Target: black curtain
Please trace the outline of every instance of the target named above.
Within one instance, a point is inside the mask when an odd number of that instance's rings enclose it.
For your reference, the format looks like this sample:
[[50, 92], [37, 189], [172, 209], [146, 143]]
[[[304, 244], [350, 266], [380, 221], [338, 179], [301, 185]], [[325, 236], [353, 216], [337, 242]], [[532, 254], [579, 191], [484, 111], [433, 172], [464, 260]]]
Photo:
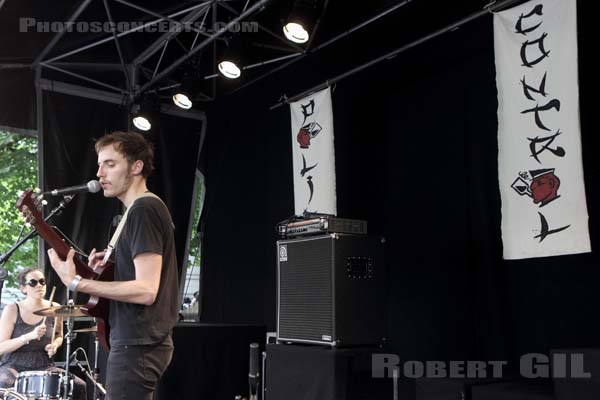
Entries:
[[30, 69], [6, 69], [0, 68], [0, 126], [31, 130], [35, 130], [37, 125], [36, 116], [36, 102], [34, 82], [34, 72]]
[[[339, 216], [368, 220], [370, 234], [385, 236], [388, 291], [388, 345], [404, 359], [497, 359], [513, 361], [526, 352], [546, 352], [555, 347], [599, 346], [600, 324], [592, 318], [600, 297], [594, 285], [600, 278], [597, 253], [516, 261], [503, 261], [500, 231], [500, 200], [497, 175], [497, 103], [491, 15], [342, 81], [333, 91], [338, 207]], [[275, 225], [293, 212], [289, 108], [268, 109], [284, 93], [297, 93], [334, 75], [332, 68], [341, 54], [353, 54], [350, 44], [345, 52], [339, 49], [297, 64], [241, 92], [218, 101], [210, 111], [206, 167], [208, 187], [203, 264], [203, 317], [204, 321], [265, 323], [274, 331], [276, 318], [276, 290]], [[592, 249], [598, 247], [598, 220], [593, 218], [599, 192], [594, 185], [600, 161], [594, 155], [598, 140], [594, 133], [592, 99], [596, 78], [589, 60], [596, 49], [590, 37], [592, 25], [585, 4], [579, 3], [579, 64], [583, 153]]]

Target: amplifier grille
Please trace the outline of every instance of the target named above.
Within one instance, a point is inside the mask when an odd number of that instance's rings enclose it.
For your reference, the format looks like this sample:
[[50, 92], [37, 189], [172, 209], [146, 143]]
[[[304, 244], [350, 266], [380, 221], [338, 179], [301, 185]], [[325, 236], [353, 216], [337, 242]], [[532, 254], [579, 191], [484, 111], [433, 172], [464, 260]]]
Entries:
[[296, 242], [287, 246], [287, 261], [279, 261], [279, 336], [283, 338], [292, 338], [310, 341], [320, 341], [333, 339], [333, 327], [332, 308], [333, 304], [332, 275], [332, 240], [305, 240]]

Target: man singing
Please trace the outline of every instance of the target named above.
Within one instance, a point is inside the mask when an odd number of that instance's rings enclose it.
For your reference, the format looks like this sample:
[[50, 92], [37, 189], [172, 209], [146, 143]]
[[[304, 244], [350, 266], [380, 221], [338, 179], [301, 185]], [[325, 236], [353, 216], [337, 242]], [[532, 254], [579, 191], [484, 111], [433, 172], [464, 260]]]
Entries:
[[[146, 181], [153, 168], [153, 148], [142, 135], [132, 132], [117, 132], [103, 136], [96, 142], [95, 147], [98, 157], [98, 177], [105, 197], [117, 197], [128, 210], [126, 220], [114, 250], [115, 268], [115, 281], [111, 282], [83, 279], [76, 273], [72, 249], [64, 262], [52, 248], [48, 252], [51, 264], [64, 284], [72, 290], [110, 299], [110, 313], [109, 317], [111, 350], [108, 357], [106, 389], [109, 400], [151, 400], [157, 383], [171, 360], [173, 349], [171, 331], [178, 318], [178, 277], [174, 239], [174, 227], [168, 209], [160, 199], [148, 191]], [[88, 264], [92, 268], [103, 265], [106, 252], [93, 249], [90, 254]]]

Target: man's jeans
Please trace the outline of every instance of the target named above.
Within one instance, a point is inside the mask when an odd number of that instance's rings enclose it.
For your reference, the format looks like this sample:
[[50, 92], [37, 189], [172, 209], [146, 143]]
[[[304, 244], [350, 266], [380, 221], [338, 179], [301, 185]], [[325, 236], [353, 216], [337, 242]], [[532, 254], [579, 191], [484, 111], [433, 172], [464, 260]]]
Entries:
[[107, 376], [106, 387], [108, 400], [152, 400], [155, 387], [171, 360], [173, 352], [173, 343], [170, 334], [162, 343], [151, 345], [124, 345], [111, 347], [107, 363]]

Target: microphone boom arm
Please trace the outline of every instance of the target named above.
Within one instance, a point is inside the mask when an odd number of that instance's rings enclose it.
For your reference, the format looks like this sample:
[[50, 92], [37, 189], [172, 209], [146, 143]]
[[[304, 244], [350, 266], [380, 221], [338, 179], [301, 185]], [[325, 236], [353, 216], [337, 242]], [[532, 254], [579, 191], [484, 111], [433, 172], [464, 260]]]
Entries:
[[[0, 267], [2, 267], [8, 260], [13, 253], [23, 244], [38, 233], [35, 229], [26, 234], [22, 239], [15, 243], [11, 249], [5, 253], [0, 255]], [[61, 212], [65, 209], [67, 204], [74, 198], [74, 195], [68, 195], [63, 198], [60, 202], [44, 219], [47, 223], [53, 216]]]

